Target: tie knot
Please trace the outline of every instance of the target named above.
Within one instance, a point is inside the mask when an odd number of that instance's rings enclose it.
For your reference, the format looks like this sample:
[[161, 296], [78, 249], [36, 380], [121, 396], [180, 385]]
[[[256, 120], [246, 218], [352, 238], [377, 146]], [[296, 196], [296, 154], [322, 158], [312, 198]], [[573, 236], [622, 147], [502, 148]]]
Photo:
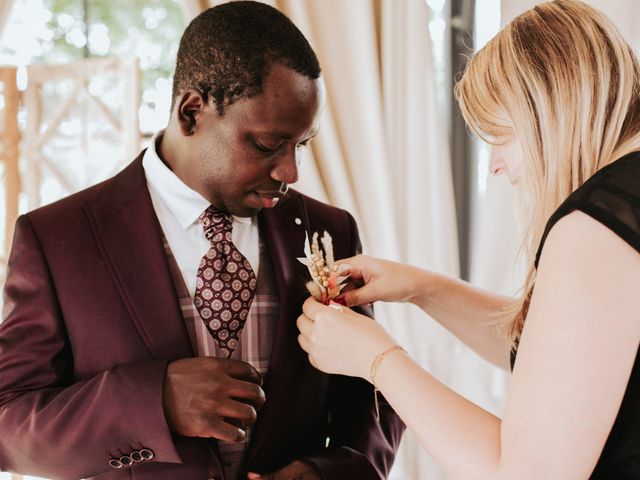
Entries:
[[[216, 234], [226, 234], [230, 235], [232, 231], [232, 220], [230, 215], [221, 211], [212, 205], [203, 212], [199, 218], [199, 221], [202, 225], [206, 238], [211, 241]], [[222, 235], [221, 238], [215, 240], [222, 240]]]

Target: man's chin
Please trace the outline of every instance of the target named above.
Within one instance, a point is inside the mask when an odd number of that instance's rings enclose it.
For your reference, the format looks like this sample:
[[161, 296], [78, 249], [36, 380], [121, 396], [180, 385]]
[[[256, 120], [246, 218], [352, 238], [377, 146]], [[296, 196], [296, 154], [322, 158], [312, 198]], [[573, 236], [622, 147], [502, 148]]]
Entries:
[[239, 206], [236, 208], [231, 209], [228, 213], [236, 217], [253, 217], [259, 213], [262, 209], [262, 207], [257, 207]]

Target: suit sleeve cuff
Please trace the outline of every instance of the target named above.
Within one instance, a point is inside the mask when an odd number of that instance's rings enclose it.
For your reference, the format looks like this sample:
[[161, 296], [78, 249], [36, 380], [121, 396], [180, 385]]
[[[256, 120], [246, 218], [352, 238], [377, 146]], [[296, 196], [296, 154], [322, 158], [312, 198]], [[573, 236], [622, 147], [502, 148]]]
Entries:
[[175, 447], [172, 435], [164, 411], [163, 396], [164, 382], [167, 365], [166, 360], [136, 365], [130, 370], [130, 374], [126, 376], [127, 385], [118, 384], [122, 391], [134, 395], [129, 399], [124, 399], [127, 404], [135, 407], [135, 411], [131, 411], [129, 417], [131, 431], [139, 435], [136, 443], [139, 448], [146, 448], [154, 452], [154, 461], [173, 463], [183, 463]]

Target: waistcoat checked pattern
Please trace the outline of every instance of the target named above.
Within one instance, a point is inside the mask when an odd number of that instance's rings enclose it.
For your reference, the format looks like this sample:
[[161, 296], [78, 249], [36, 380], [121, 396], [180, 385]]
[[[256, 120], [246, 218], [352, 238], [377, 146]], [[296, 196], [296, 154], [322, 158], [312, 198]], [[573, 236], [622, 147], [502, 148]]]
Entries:
[[[238, 344], [230, 359], [248, 362], [264, 377], [268, 368], [279, 312], [279, 299], [273, 267], [265, 244], [260, 238], [259, 249], [259, 265], [255, 295], [244, 327], [239, 338]], [[226, 353], [222, 351], [199, 314], [189, 293], [181, 272], [173, 255], [167, 240], [163, 238], [164, 247], [182, 313], [193, 350], [197, 356], [212, 356], [226, 358]], [[243, 480], [247, 477], [243, 471], [245, 455], [251, 436], [250, 427], [244, 441], [236, 443], [218, 441], [226, 480]]]

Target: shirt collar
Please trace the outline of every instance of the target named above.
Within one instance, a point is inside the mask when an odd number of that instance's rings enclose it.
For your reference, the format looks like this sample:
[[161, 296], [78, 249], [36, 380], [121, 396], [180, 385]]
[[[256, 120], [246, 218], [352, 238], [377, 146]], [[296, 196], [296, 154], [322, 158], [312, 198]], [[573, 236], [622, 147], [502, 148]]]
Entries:
[[[148, 184], [157, 194], [168, 209], [173, 215], [183, 230], [197, 222], [199, 217], [211, 204], [200, 194], [186, 185], [160, 158], [156, 149], [157, 140], [165, 131], [160, 131], [154, 134], [148, 147], [143, 156], [143, 166]], [[234, 221], [250, 225], [255, 222], [255, 217], [241, 217], [233, 216]]]

